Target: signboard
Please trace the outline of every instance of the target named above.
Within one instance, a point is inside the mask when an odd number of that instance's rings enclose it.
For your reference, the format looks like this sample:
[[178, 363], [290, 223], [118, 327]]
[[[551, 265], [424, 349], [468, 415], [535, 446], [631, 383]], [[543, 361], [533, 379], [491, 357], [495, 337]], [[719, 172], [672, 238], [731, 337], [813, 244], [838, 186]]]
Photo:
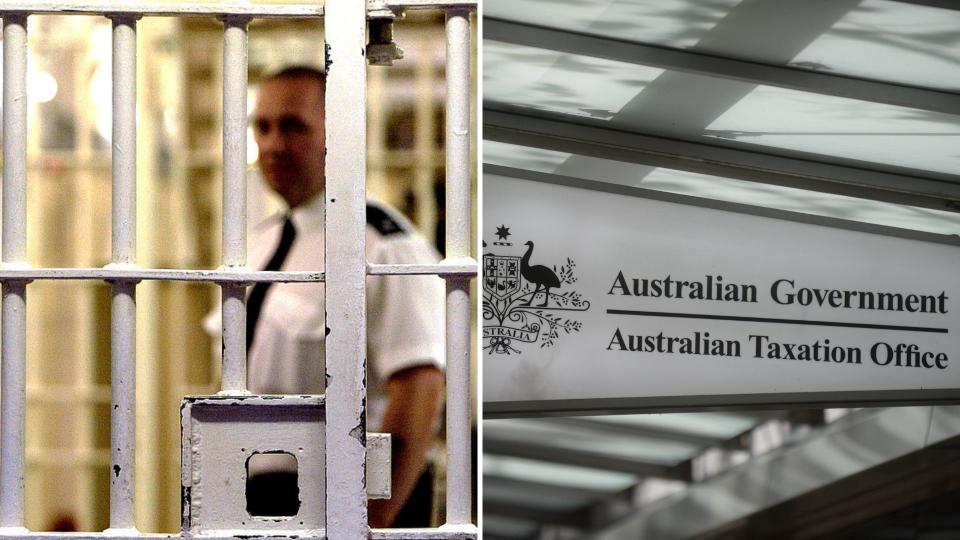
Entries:
[[960, 399], [960, 254], [960, 247], [948, 244], [524, 180], [488, 175], [484, 176], [483, 325], [484, 406], [487, 417], [545, 413], [692, 408], [755, 405], [842, 405]]

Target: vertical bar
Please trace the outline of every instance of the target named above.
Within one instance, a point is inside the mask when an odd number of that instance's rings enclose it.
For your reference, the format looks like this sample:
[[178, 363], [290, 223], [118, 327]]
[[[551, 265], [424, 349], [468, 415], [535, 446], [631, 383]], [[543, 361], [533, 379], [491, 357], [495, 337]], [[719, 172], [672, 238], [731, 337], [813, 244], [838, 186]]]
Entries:
[[447, 393], [447, 424], [446, 429], [447, 457], [447, 509], [446, 524], [451, 525], [462, 525], [472, 523], [471, 509], [472, 497], [471, 467], [470, 378], [470, 315], [471, 309], [468, 278], [449, 278], [446, 284], [447, 302], [446, 325], [447, 355], [446, 381]]
[[222, 370], [221, 393], [246, 393], [246, 300], [245, 287], [232, 284], [222, 284], [221, 288], [222, 332]]
[[[110, 530], [135, 530], [136, 355], [136, 282], [117, 281], [112, 283], [111, 327], [111, 441]], [[136, 17], [114, 17], [113, 22], [113, 44], [112, 81], [113, 85], [112, 130], [112, 267], [135, 264], [136, 245]]]
[[112, 131], [112, 262], [116, 264], [133, 264], [135, 259], [136, 229], [136, 19], [132, 17], [114, 17], [113, 22], [113, 49], [112, 80], [113, 84]]
[[[2, 365], [0, 369], [0, 480], [0, 527], [21, 529], [24, 525], [25, 377], [26, 355], [26, 282], [4, 281], [2, 288]], [[2, 203], [3, 210], [2, 261], [4, 266], [26, 266], [26, 155], [27, 127], [27, 15], [8, 13], [3, 18], [3, 168]]]
[[470, 72], [470, 35], [469, 12], [456, 10], [447, 13], [446, 20], [447, 51], [446, 76], [447, 93], [445, 146], [446, 150], [446, 215], [446, 258], [461, 258], [470, 257], [471, 238], [470, 203]]
[[[470, 38], [469, 15], [467, 11], [454, 10], [446, 13], [447, 50], [446, 157], [446, 259], [462, 259], [470, 257], [470, 150], [469, 127], [470, 101], [469, 52]], [[446, 317], [447, 369], [446, 373], [447, 405], [447, 525], [471, 524], [470, 394], [470, 368], [469, 364], [470, 320], [469, 279], [455, 277], [447, 279], [447, 312]]]
[[111, 425], [110, 524], [110, 530], [135, 530], [135, 485], [136, 397], [135, 390], [136, 368], [135, 363], [136, 341], [136, 309], [135, 282], [115, 282], [112, 286], [111, 329], [111, 388], [112, 392]]
[[366, 318], [365, 305], [365, 179], [366, 144], [366, 62], [365, 57], [366, 3], [355, 0], [327, 0], [325, 30], [327, 43], [326, 134], [328, 153], [326, 163], [326, 186], [325, 293], [328, 333], [326, 341], [326, 408], [326, 534], [332, 540], [353, 540], [368, 537], [365, 473]]
[[[224, 267], [246, 266], [246, 207], [247, 203], [246, 158], [246, 139], [247, 61], [247, 26], [249, 19], [245, 17], [227, 17], [224, 23], [223, 72], [223, 190], [222, 243]], [[222, 392], [246, 392], [246, 315], [244, 286], [223, 284], [222, 289]]]
[[27, 88], [26, 84], [27, 64], [27, 16], [22, 14], [6, 14], [3, 19], [3, 49], [4, 59], [3, 94], [4, 104], [3, 109], [4, 131], [3, 223], [2, 246], [4, 263], [26, 264], [26, 192]]

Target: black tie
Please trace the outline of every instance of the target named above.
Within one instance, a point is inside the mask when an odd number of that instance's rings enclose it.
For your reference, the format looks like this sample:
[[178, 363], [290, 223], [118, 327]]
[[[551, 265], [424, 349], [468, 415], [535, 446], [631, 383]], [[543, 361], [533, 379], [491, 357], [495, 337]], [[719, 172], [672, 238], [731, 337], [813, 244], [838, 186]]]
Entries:
[[[247, 301], [247, 314], [246, 345], [248, 352], [252, 344], [257, 323], [266, 294], [273, 282], [258, 282], [254, 287]], [[280, 269], [289, 252], [296, 235], [296, 231], [289, 215], [285, 220], [280, 241], [273, 255], [263, 269], [265, 271], [276, 271]]]

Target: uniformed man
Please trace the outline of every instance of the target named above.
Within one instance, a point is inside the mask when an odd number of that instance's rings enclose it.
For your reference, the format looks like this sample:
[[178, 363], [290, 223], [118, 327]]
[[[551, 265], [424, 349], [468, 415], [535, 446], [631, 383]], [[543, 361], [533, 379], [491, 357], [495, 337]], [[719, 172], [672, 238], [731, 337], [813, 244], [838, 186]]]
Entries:
[[[429, 526], [432, 476], [425, 473], [441, 405], [444, 340], [442, 280], [435, 276], [375, 276], [367, 278], [368, 427], [393, 435], [392, 499], [372, 501], [368, 507], [371, 527]], [[259, 151], [259, 168], [267, 185], [283, 199], [285, 210], [259, 225], [251, 236], [251, 268], [275, 270], [318, 270], [324, 268], [324, 190], [325, 184], [324, 73], [309, 67], [288, 68], [263, 80], [251, 121]], [[323, 283], [295, 283], [253, 286], [248, 299], [248, 388], [255, 393], [322, 393], [324, 389], [324, 308]], [[434, 248], [394, 209], [372, 201], [367, 201], [366, 258], [373, 263], [434, 263], [440, 259]], [[286, 503], [280, 493], [295, 489], [295, 477], [280, 471], [251, 471], [248, 498], [252, 515], [283, 515]], [[252, 490], [265, 496], [260, 502], [249, 498]]]

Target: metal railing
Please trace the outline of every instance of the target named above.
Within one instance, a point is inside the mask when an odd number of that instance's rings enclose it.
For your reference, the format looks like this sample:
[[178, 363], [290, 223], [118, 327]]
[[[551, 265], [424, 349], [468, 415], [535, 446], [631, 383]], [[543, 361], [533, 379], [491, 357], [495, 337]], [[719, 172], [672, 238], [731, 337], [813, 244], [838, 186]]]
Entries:
[[[5, 0], [0, 8], [3, 25], [3, 131], [2, 331], [0, 430], [0, 538], [113, 538], [178, 537], [174, 535], [140, 534], [134, 524], [134, 492], [136, 284], [144, 280], [207, 281], [221, 286], [223, 321], [222, 394], [246, 394], [245, 287], [257, 282], [326, 282], [327, 324], [333, 330], [327, 338], [327, 362], [326, 427], [326, 538], [475, 538], [478, 532], [471, 521], [470, 418], [470, 280], [476, 276], [476, 262], [470, 256], [470, 13], [476, 10], [477, 0], [392, 0], [371, 2], [370, 9], [395, 10], [429, 8], [445, 10], [447, 31], [446, 198], [446, 260], [434, 265], [367, 265], [364, 250], [365, 210], [366, 80], [365, 35], [368, 5], [351, 0], [328, 0], [325, 6], [231, 3], [146, 3], [115, 5], [108, 0], [61, 3], [20, 0]], [[177, 270], [141, 268], [136, 265], [136, 67], [137, 19], [146, 16], [211, 16], [224, 22], [223, 131], [223, 263], [217, 270]], [[107, 16], [113, 21], [112, 263], [102, 268], [30, 268], [26, 257], [27, 123], [27, 17], [39, 13]], [[111, 353], [111, 473], [109, 529], [103, 533], [31, 533], [24, 526], [25, 385], [27, 284], [34, 280], [65, 280], [102, 279], [112, 286]], [[364, 441], [351, 432], [364, 422], [366, 336], [365, 277], [381, 275], [435, 274], [447, 281], [447, 520], [441, 529], [389, 529], [372, 531], [368, 528]], [[252, 17], [325, 17], [329, 67], [327, 79], [327, 254], [325, 272], [252, 272], [246, 265], [246, 147], [247, 25]]]

